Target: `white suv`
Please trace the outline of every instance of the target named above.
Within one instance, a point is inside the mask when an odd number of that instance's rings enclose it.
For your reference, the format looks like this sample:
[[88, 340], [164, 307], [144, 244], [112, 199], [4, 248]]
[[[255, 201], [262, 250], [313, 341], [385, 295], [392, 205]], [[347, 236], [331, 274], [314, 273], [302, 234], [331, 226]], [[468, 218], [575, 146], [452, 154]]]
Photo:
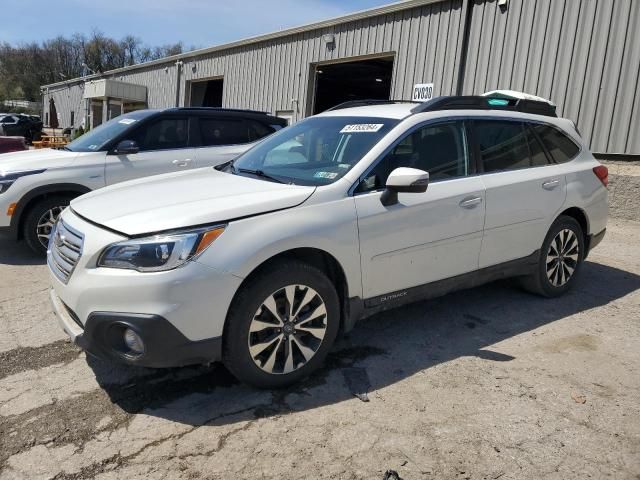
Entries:
[[0, 155], [0, 232], [6, 231], [15, 239], [23, 238], [30, 247], [44, 256], [50, 232], [59, 214], [73, 198], [93, 190], [127, 180], [158, 174], [221, 164], [229, 161], [249, 149], [258, 140], [287, 125], [285, 120], [259, 112], [240, 110], [209, 108], [177, 108], [161, 110], [141, 110], [122, 115], [85, 134], [61, 150], [46, 149]]
[[554, 108], [542, 102], [475, 97], [441, 97], [423, 104], [399, 103], [340, 108], [307, 119], [268, 138], [230, 164], [221, 167], [143, 179], [100, 190], [76, 199], [63, 213], [53, 234], [48, 259], [52, 284], [51, 299], [61, 325], [77, 344], [96, 356], [135, 365], [167, 367], [221, 360], [239, 379], [260, 387], [284, 386], [301, 378], [320, 366], [340, 331], [349, 331], [359, 318], [406, 303], [509, 276], [519, 276], [526, 288], [548, 297], [562, 294], [572, 286], [587, 253], [603, 238], [607, 219], [607, 170], [595, 160], [569, 120], [556, 118]]

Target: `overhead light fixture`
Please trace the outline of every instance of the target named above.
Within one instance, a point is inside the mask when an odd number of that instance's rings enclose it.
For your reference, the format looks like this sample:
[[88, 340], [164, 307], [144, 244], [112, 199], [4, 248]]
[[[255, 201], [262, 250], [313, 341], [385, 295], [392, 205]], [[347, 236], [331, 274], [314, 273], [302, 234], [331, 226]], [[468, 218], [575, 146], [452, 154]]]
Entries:
[[375, 81], [379, 83], [381, 83], [384, 81], [380, 78], [376, 78]]
[[322, 74], [324, 72], [321, 70], [317, 70], [318, 75], [319, 74]]

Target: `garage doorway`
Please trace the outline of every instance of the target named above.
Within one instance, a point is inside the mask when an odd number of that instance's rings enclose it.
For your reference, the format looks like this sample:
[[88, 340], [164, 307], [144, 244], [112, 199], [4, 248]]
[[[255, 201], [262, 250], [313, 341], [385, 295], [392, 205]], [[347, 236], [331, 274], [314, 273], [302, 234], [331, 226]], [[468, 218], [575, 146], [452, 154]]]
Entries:
[[190, 99], [189, 106], [196, 107], [222, 107], [223, 89], [223, 78], [203, 81], [191, 82]]
[[346, 101], [372, 99], [386, 100], [390, 99], [393, 68], [393, 56], [386, 57], [329, 64], [315, 65], [315, 96], [313, 102], [313, 114], [317, 114]]

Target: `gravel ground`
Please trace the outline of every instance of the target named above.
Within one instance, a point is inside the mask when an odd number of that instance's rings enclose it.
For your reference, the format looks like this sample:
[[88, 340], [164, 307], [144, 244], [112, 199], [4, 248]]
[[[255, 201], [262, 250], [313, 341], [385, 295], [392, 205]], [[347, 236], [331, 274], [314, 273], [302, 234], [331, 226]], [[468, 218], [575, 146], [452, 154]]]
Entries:
[[402, 479], [529, 479], [640, 478], [640, 223], [612, 219], [606, 239], [591, 255], [574, 290], [562, 299], [546, 300], [522, 292], [504, 281], [381, 314], [361, 323], [348, 337], [340, 341], [321, 373], [286, 391], [258, 391], [236, 383], [219, 365], [159, 371], [125, 368], [89, 359], [65, 339], [48, 307], [46, 267], [10, 241], [0, 238], [0, 479], [181, 479], [300, 478], [381, 479], [387, 469], [396, 470]]
[[640, 221], [640, 162], [621, 162], [603, 161], [602, 163], [608, 167], [609, 171], [609, 203], [611, 214], [618, 218], [636, 221]]

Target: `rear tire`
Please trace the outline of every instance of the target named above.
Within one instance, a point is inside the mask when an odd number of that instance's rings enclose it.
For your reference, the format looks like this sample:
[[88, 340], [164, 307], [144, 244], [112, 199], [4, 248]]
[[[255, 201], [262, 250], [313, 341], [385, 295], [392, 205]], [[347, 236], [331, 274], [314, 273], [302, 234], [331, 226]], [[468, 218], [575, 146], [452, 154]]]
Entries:
[[67, 196], [56, 195], [48, 197], [37, 202], [26, 212], [23, 224], [23, 229], [22, 234], [28, 246], [37, 254], [42, 256], [46, 255], [49, 235], [53, 226], [57, 220], [60, 214], [69, 204], [72, 198]]
[[534, 274], [521, 278], [520, 283], [525, 290], [546, 297], [557, 297], [571, 289], [580, 270], [585, 254], [584, 233], [581, 226], [574, 218], [562, 215], [551, 226], [540, 251], [540, 257]]
[[333, 344], [339, 330], [340, 316], [339, 299], [334, 286], [322, 271], [310, 265], [296, 261], [285, 261], [262, 272], [242, 287], [233, 302], [228, 315], [223, 348], [223, 363], [239, 380], [259, 388], [280, 388], [299, 381], [321, 366]]

